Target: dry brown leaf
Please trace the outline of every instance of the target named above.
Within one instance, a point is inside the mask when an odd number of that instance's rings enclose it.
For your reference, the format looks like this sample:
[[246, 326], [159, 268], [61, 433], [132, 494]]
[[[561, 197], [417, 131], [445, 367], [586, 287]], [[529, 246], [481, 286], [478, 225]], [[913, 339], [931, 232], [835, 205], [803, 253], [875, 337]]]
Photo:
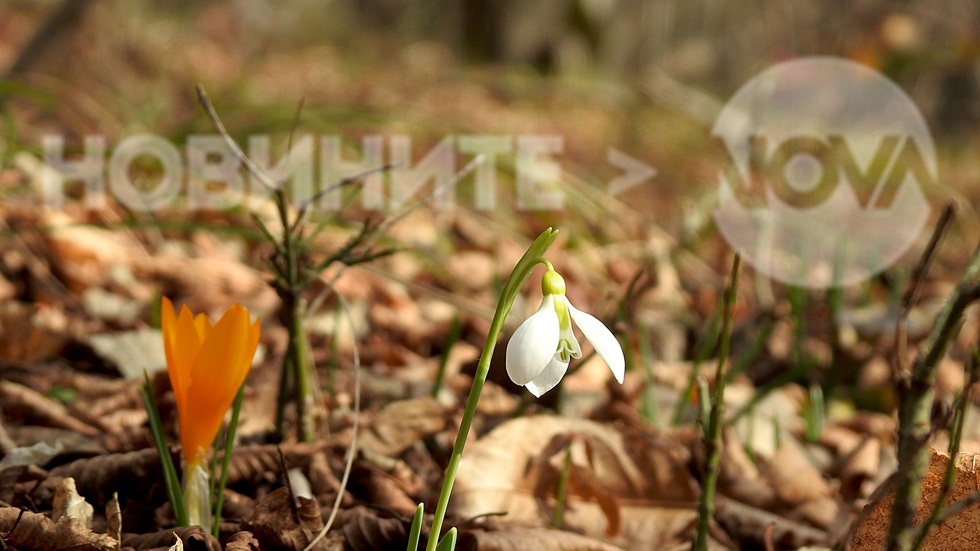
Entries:
[[[558, 470], [550, 460], [557, 454], [561, 456], [572, 434], [589, 451], [575, 463], [579, 474], [588, 473], [588, 479], [579, 476], [571, 486], [562, 526], [591, 537], [605, 537], [614, 522], [619, 522], [619, 531], [612, 543], [637, 551], [659, 549], [671, 543], [695, 517], [696, 488], [678, 446], [662, 439], [629, 439], [612, 427], [585, 420], [550, 416], [538, 416], [511, 420], [498, 427], [471, 446], [462, 458], [454, 494], [455, 513], [464, 518], [492, 512], [507, 512], [506, 521], [544, 525], [552, 515]], [[618, 501], [616, 517], [610, 512]], [[600, 491], [604, 502], [598, 505]]]
[[278, 297], [268, 284], [263, 273], [248, 266], [236, 259], [223, 257], [190, 258], [183, 256], [156, 256], [138, 259], [133, 270], [140, 276], [163, 280], [182, 291], [183, 301], [192, 311], [210, 313], [215, 320], [229, 304], [239, 302], [246, 306], [253, 314], [261, 316], [273, 311], [278, 302]]
[[118, 498], [118, 494], [114, 492], [113, 496], [106, 505], [105, 511], [106, 523], [106, 534], [114, 539], [118, 542], [117, 549], [121, 546], [122, 536], [122, 515]]
[[325, 452], [320, 452], [312, 456], [308, 469], [307, 476], [310, 483], [312, 493], [316, 496], [329, 493], [336, 493], [340, 487], [340, 481], [330, 467], [328, 459]]
[[0, 306], [0, 357], [10, 360], [31, 363], [50, 358], [63, 348], [70, 338], [67, 334], [69, 323], [62, 312], [50, 306], [13, 301], [1, 301]]
[[772, 458], [780, 442], [786, 441], [802, 431], [800, 416], [794, 413], [799, 410], [804, 393], [800, 387], [793, 385], [785, 385], [777, 391], [766, 394], [760, 398], [754, 385], [742, 380], [736, 380], [726, 387], [725, 396], [726, 408], [734, 412], [753, 402], [752, 415], [743, 415], [733, 424], [740, 441], [747, 449], [751, 449], [754, 455], [763, 458]]
[[825, 529], [831, 527], [839, 512], [839, 507], [829, 483], [808, 458], [802, 446], [794, 438], [788, 438], [770, 460], [766, 462], [769, 481], [782, 503], [790, 506], [783, 515], [792, 520], [801, 521]]
[[[280, 487], [257, 501], [252, 517], [243, 524], [242, 529], [252, 532], [263, 548], [278, 549], [292, 551], [302, 551], [316, 536], [323, 525], [318, 506], [314, 500], [299, 498], [299, 503], [295, 511], [291, 502], [291, 495], [288, 489]], [[312, 549], [320, 551], [330, 548], [330, 542], [322, 541]]]
[[825, 531], [795, 522], [776, 514], [753, 507], [725, 497], [718, 497], [715, 518], [731, 538], [739, 542], [754, 541], [761, 547], [765, 539], [767, 530], [771, 530], [770, 539], [779, 548], [798, 549], [805, 546], [822, 545], [827, 542], [828, 537]]
[[80, 492], [96, 503], [106, 503], [116, 491], [124, 504], [145, 499], [157, 491], [162, 498], [162, 469], [159, 455], [154, 447], [140, 451], [121, 454], [111, 454], [79, 459], [57, 467], [51, 470], [49, 479], [42, 484], [42, 488], [56, 484], [61, 477], [73, 477]]
[[74, 479], [69, 476], [60, 481], [55, 491], [52, 510], [52, 520], [57, 521], [64, 517], [75, 519], [82, 527], [91, 528], [94, 507], [89, 503], [77, 492]]
[[[380, 518], [376, 511], [357, 506], [351, 509], [341, 511], [337, 518], [338, 527], [343, 536], [344, 548], [351, 551], [373, 551], [379, 549], [405, 549], [408, 541], [408, 528], [405, 520], [394, 518]], [[426, 531], [424, 528], [420, 548], [424, 545]]]
[[466, 292], [477, 292], [482, 291], [490, 287], [496, 272], [495, 262], [489, 253], [480, 251], [457, 251], [446, 259], [446, 266], [455, 281]]
[[575, 533], [543, 528], [513, 527], [507, 529], [491, 531], [468, 531], [460, 535], [457, 549], [461, 551], [524, 551], [530, 549], [538, 551], [621, 551], [622, 548]]
[[353, 494], [366, 502], [408, 515], [412, 515], [419, 502], [411, 498], [396, 478], [378, 468], [370, 462], [361, 460], [355, 463], [347, 489]]
[[304, 497], [295, 497], [298, 503], [296, 512], [300, 527], [313, 537], [322, 529], [324, 525], [319, 505], [315, 499]]
[[532, 469], [548, 469], [548, 473], [528, 473], [540, 481], [541, 487], [536, 493], [544, 495], [551, 493], [564, 465], [566, 455], [569, 459], [568, 496], [581, 498], [597, 504], [607, 521], [605, 537], [615, 537], [619, 533], [621, 526], [620, 510], [621, 506], [616, 494], [604, 488], [598, 481], [595, 472], [598, 466], [595, 447], [589, 438], [577, 433], [557, 434], [546, 447], [542, 458], [545, 462], [538, 462]]
[[64, 405], [26, 386], [9, 381], [0, 381], [0, 401], [3, 405], [3, 411], [8, 417], [28, 416], [44, 423], [49, 426], [72, 430], [87, 436], [95, 436], [100, 433], [98, 429], [81, 421], [70, 414]]
[[[517, 410], [520, 404], [520, 399], [514, 394], [492, 381], [487, 381], [481, 394], [481, 398], [477, 406], [477, 412], [482, 415], [491, 416], [508, 416]], [[466, 376], [461, 376], [457, 375], [457, 379], [465, 379], [468, 384], [453, 383], [453, 387], [469, 387], [472, 383], [472, 379]], [[453, 349], [454, 352], [460, 346], [456, 345]]]
[[18, 294], [17, 286], [10, 282], [7, 278], [0, 274], [0, 301], [5, 302], [15, 298]]
[[3, 540], [5, 544], [21, 551], [54, 551], [62, 549], [74, 549], [80, 551], [115, 551], [117, 541], [108, 536], [95, 533], [69, 518], [56, 522], [43, 515], [11, 507], [2, 507], [0, 511], [0, 531], [4, 536]]
[[[128, 396], [142, 404], [139, 394], [139, 388], [142, 383], [142, 379], [136, 381], [90, 374], [73, 369], [51, 369], [51, 384], [72, 388], [78, 393], [78, 399], [86, 399], [96, 401], [100, 399], [107, 399], [120, 396]], [[115, 409], [111, 407], [106, 409]]]
[[128, 379], [141, 381], [145, 372], [151, 375], [166, 368], [167, 364], [163, 346], [162, 332], [158, 329], [143, 328], [130, 331], [119, 331], [90, 335], [81, 340], [92, 348], [97, 355], [116, 367], [121, 374]]
[[[104, 414], [100, 417], [92, 417], [92, 415], [87, 415], [84, 419], [98, 419], [98, 426], [106, 432], [120, 432], [126, 430], [143, 428], [147, 425], [148, 417], [145, 408], [123, 408]], [[81, 403], [77, 406], [73, 403], [70, 409], [74, 412], [81, 412]]]
[[245, 531], [240, 531], [231, 536], [225, 546], [225, 551], [259, 551], [260, 545], [258, 541], [251, 532]]
[[[137, 323], [146, 308], [146, 300], [135, 300], [114, 292], [109, 291], [102, 287], [89, 287], [80, 297], [85, 312], [93, 319], [125, 326], [130, 326]], [[129, 275], [123, 277], [129, 278]]]
[[425, 319], [417, 301], [400, 285], [390, 281], [381, 281], [377, 286], [378, 295], [369, 307], [369, 316], [372, 327], [397, 334], [408, 343], [415, 345], [430, 337], [434, 333], [435, 325]]
[[25, 484], [37, 485], [39, 481], [43, 480], [48, 476], [47, 472], [36, 465], [32, 464], [10, 467], [6, 467], [0, 470], [0, 506], [9, 506], [8, 504], [15, 502], [19, 496], [25, 493]]
[[206, 532], [199, 526], [181, 526], [154, 532], [139, 534], [124, 533], [122, 539], [122, 546], [131, 547], [138, 551], [171, 546], [178, 540], [182, 541], [186, 551], [222, 551], [219, 543], [210, 533]]
[[845, 499], [859, 497], [867, 497], [874, 489], [871, 482], [881, 470], [882, 443], [877, 438], [865, 438], [850, 454], [846, 455], [838, 477], [841, 482], [841, 492]]
[[143, 409], [138, 390], [139, 384], [135, 381], [126, 381], [131, 383], [125, 387], [113, 391], [108, 395], [96, 398], [90, 398], [85, 401], [85, 406], [93, 417], [104, 417], [118, 411], [123, 410]]
[[80, 224], [66, 213], [59, 211], [44, 211], [39, 223], [48, 230], [43, 234], [51, 250], [51, 264], [56, 267], [67, 287], [80, 296], [89, 287], [102, 286], [110, 282], [112, 272], [119, 266], [130, 267], [135, 261], [146, 257], [146, 253], [142, 246], [127, 233]]
[[154, 446], [152, 438], [152, 434], [148, 427], [142, 426], [130, 427], [117, 432], [109, 433], [100, 435], [97, 439], [98, 444], [107, 452], [111, 454], [142, 450]]
[[[65, 406], [71, 414], [83, 422], [97, 428], [104, 433], [118, 432], [147, 425], [148, 416], [139, 396], [136, 380], [129, 388], [101, 398], [85, 398], [78, 396]], [[69, 385], [64, 385], [70, 389], [75, 388]]]
[[223, 520], [233, 520], [237, 522], [249, 517], [254, 509], [255, 504], [254, 500], [250, 497], [230, 489], [226, 488], [223, 493], [224, 497], [222, 512]]
[[[228, 486], [247, 480], [257, 480], [269, 472], [277, 473], [281, 470], [280, 461], [280, 448], [285, 459], [286, 468], [289, 469], [306, 466], [314, 455], [329, 446], [329, 441], [315, 444], [294, 443], [279, 445], [262, 445], [236, 446], [232, 453], [232, 457], [229, 463], [227, 482]], [[218, 461], [222, 459], [221, 453]]]
[[[974, 505], [932, 530], [921, 551], [959, 551], [978, 548], [980, 544], [980, 505]], [[893, 489], [864, 508], [850, 539], [850, 551], [879, 551], [885, 548], [894, 495]], [[922, 480], [922, 498], [914, 518], [915, 523], [920, 523], [930, 514], [936, 503], [950, 458], [948, 454], [932, 449], [928, 469]], [[947, 501], [949, 505], [980, 489], [980, 454], [958, 454], [955, 461], [956, 469], [956, 478]]]
[[768, 475], [771, 483], [780, 499], [787, 503], [794, 505], [822, 498], [831, 495], [831, 488], [820, 472], [806, 457], [800, 445], [795, 440], [789, 439], [779, 448], [771, 460], [766, 461]]
[[897, 419], [892, 415], [881, 413], [865, 411], [859, 411], [845, 421], [841, 422], [841, 426], [847, 427], [859, 433], [875, 437], [883, 442], [890, 443], [894, 441], [895, 436], [897, 429]]
[[367, 449], [388, 456], [396, 456], [413, 444], [423, 438], [441, 431], [445, 426], [442, 406], [431, 396], [394, 402], [381, 409], [372, 421], [368, 429], [358, 437], [358, 448]]
[[745, 451], [731, 427], [726, 427], [723, 432], [724, 444], [721, 450], [722, 455], [720, 463], [719, 489], [721, 493], [738, 501], [754, 507], [763, 508], [769, 507], [776, 499], [775, 489], [763, 478], [756, 465]]

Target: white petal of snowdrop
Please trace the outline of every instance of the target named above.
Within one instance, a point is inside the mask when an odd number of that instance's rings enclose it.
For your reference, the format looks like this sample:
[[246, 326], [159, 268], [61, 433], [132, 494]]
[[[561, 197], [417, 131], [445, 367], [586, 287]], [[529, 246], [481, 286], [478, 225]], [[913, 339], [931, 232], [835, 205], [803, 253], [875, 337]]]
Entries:
[[526, 384], [525, 386], [534, 396], [539, 398], [545, 393], [554, 388], [561, 380], [565, 374], [568, 366], [568, 362], [563, 362], [554, 356], [549, 362], [542, 373]]
[[608, 328], [594, 316], [576, 309], [562, 295], [561, 299], [566, 302], [571, 318], [580, 329], [587, 340], [592, 344], [596, 351], [609, 367], [619, 383], [623, 383], [625, 368], [625, 359], [620, 343]]
[[545, 295], [539, 310], [521, 324], [508, 343], [506, 354], [506, 369], [511, 380], [517, 385], [525, 385], [543, 372], [553, 358], [558, 345], [560, 332], [558, 318], [554, 305], [555, 295]]

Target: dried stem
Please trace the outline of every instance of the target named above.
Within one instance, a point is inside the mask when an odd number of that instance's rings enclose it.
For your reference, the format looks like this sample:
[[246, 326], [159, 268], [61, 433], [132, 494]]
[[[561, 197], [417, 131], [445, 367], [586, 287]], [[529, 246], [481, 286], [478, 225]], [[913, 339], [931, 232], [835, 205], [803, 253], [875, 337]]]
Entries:
[[911, 276], [909, 284], [902, 298], [896, 322], [895, 351], [896, 373], [901, 373], [908, 370], [906, 363], [907, 333], [906, 322], [911, 309], [917, 301], [925, 277], [935, 257], [939, 244], [947, 232], [956, 214], [954, 204], [948, 202], [941, 213], [929, 242], [914, 269]]
[[[249, 159], [230, 136], [222, 123], [202, 86], [197, 85], [198, 99], [231, 151], [253, 176], [272, 192], [282, 230], [281, 237], [277, 237], [258, 217], [252, 216], [262, 233], [275, 248], [268, 265], [274, 277], [271, 284], [282, 301], [282, 323], [289, 331], [289, 339], [283, 361], [276, 412], [276, 427], [280, 438], [285, 439], [288, 432], [286, 413], [287, 404], [291, 402], [295, 405], [298, 422], [298, 439], [303, 442], [312, 442], [316, 436], [316, 421], [321, 413], [317, 396], [318, 392], [305, 327], [308, 304], [304, 294], [311, 283], [319, 277], [322, 271], [335, 262], [351, 265], [369, 261], [394, 252], [389, 249], [374, 253], [370, 250], [379, 232], [379, 224], [365, 223], [361, 230], [342, 247], [330, 254], [322, 262], [312, 262], [308, 254], [313, 247], [310, 236], [304, 233], [304, 222], [311, 206], [319, 194], [303, 202], [295, 213], [291, 211], [284, 183], [274, 181]], [[320, 192], [325, 193], [390, 166], [386, 166], [341, 180]]]

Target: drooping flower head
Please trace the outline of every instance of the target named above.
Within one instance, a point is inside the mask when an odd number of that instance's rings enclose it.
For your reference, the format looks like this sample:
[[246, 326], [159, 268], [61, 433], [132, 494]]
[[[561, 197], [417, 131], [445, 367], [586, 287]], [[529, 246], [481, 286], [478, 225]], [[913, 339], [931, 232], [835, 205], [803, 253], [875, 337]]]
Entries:
[[564, 375], [572, 358], [581, 358], [582, 352], [579, 343], [572, 330], [573, 320], [611, 370], [618, 382], [623, 383], [625, 364], [623, 351], [617, 339], [605, 325], [593, 316], [574, 308], [565, 296], [565, 284], [563, 278], [549, 266], [542, 279], [543, 299], [538, 311], [527, 319], [516, 331], [508, 344], [506, 355], [506, 366], [509, 377], [516, 384], [524, 386], [537, 398], [556, 386]]
[[178, 318], [170, 299], [163, 297], [161, 323], [169, 375], [177, 404], [182, 448], [187, 464], [197, 464], [202, 460], [215, 438], [224, 418], [247, 374], [259, 341], [260, 327], [258, 320], [250, 326], [248, 310], [237, 304], [230, 307], [216, 324], [212, 324], [209, 318], [203, 313], [193, 316], [187, 307], [183, 305]]

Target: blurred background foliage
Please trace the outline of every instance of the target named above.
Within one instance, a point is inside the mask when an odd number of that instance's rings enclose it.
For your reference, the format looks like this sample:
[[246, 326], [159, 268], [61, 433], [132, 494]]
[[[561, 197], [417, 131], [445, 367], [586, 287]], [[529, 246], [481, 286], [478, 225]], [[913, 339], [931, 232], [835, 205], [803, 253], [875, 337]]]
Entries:
[[692, 223], [688, 214], [713, 193], [724, 154], [710, 137], [710, 126], [722, 104], [748, 79], [774, 63], [797, 56], [832, 55], [856, 60], [883, 72], [901, 86], [921, 108], [940, 146], [941, 189], [926, 191], [939, 204], [952, 195], [965, 206], [976, 203], [980, 166], [974, 156], [980, 113], [980, 6], [968, 0], [882, 1], [721, 2], [716, 0], [437, 0], [413, 3], [403, 0], [236, 0], [127, 2], [122, 0], [7, 0], [0, 5], [0, 71], [4, 104], [5, 160], [15, 148], [39, 151], [42, 134], [59, 133], [77, 148], [85, 134], [103, 134], [110, 143], [137, 132], [150, 131], [178, 140], [191, 133], [213, 132], [194, 98], [194, 84], [203, 83], [234, 136], [272, 132], [276, 153], [281, 156], [301, 102], [300, 132], [343, 135], [351, 156], [359, 156], [361, 135], [376, 133], [412, 135], [415, 156], [421, 156], [448, 134], [556, 133], [564, 137], [561, 168], [599, 186], [620, 172], [606, 162], [607, 147], [617, 148], [659, 169], [658, 179], [627, 197], [676, 236]]

